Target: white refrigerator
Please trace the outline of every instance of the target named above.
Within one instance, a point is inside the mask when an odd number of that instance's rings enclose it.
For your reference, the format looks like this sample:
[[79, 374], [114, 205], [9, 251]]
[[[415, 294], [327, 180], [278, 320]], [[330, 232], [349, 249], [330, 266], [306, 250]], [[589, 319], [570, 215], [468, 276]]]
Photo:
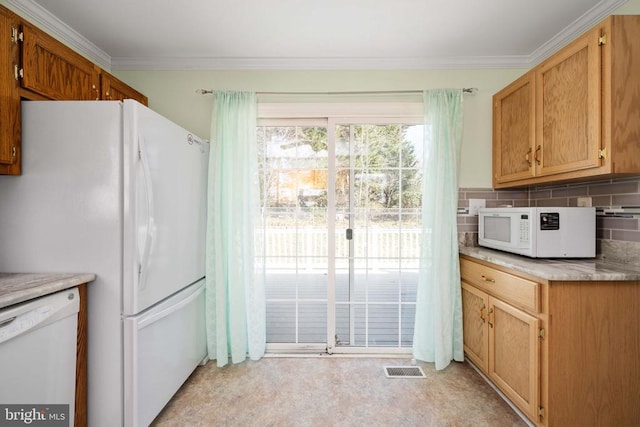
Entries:
[[146, 107], [132, 100], [118, 101], [22, 101], [22, 140], [23, 174], [19, 176], [0, 176], [0, 272], [92, 272], [98, 278], [88, 285], [88, 421], [91, 427], [122, 425], [147, 426], [197, 366], [207, 357], [204, 318], [206, 187], [209, 148], [207, 143]]

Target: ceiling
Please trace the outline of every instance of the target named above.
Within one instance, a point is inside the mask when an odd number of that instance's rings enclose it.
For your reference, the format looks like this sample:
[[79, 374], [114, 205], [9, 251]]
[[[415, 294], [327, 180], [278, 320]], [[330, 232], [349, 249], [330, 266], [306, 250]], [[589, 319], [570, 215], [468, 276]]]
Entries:
[[527, 67], [608, 15], [627, 0], [447, 0], [132, 0], [2, 0], [35, 24], [43, 24], [59, 36], [89, 52], [113, 69], [234, 69], [306, 69]]

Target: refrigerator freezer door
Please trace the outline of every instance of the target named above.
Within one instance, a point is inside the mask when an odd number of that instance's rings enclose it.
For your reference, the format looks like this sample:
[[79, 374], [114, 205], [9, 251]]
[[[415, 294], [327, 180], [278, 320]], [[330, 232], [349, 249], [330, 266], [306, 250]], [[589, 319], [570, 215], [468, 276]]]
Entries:
[[124, 336], [125, 340], [124, 363], [125, 392], [124, 397], [125, 407], [124, 426], [145, 426], [149, 425], [196, 367], [206, 356], [206, 341], [204, 317], [205, 298], [204, 279], [139, 315], [124, 319]]
[[131, 235], [135, 241], [131, 253], [138, 261], [132, 272], [132, 286], [124, 288], [123, 307], [125, 315], [135, 315], [204, 276], [204, 257], [206, 209], [206, 186], [209, 148], [208, 144], [149, 109], [137, 103], [124, 101], [125, 133], [131, 142], [131, 166], [128, 170], [133, 188], [130, 203], [135, 207]]

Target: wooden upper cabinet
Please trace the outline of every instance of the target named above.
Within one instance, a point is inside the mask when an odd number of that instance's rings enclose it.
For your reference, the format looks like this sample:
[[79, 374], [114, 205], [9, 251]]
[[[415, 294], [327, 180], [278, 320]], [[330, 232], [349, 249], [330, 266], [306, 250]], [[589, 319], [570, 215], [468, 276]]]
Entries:
[[149, 104], [147, 97], [116, 78], [73, 50], [24, 20], [0, 4], [0, 174], [19, 175], [21, 171], [21, 100], [92, 100], [111, 99], [116, 100], [135, 99], [145, 105]]
[[20, 102], [19, 83], [15, 75], [19, 65], [19, 46], [18, 42], [19, 24], [17, 17], [4, 8], [0, 8], [0, 174], [20, 174]]
[[32, 25], [25, 23], [23, 27], [23, 54], [22, 87], [49, 99], [58, 100], [114, 100], [135, 99], [145, 105], [149, 104], [147, 97], [110, 74]]
[[99, 75], [100, 69], [90, 61], [54, 39], [50, 36], [37, 28], [27, 23], [23, 23], [23, 68], [22, 87], [52, 100], [93, 100], [100, 99], [100, 86]]
[[[543, 183], [552, 183], [640, 175], [640, 107], [637, 100], [640, 96], [640, 24], [640, 15], [612, 16], [590, 30], [494, 96], [493, 165], [493, 188], [515, 187]], [[527, 169], [523, 160], [523, 150], [532, 150], [531, 167]], [[528, 111], [524, 111], [526, 102], [525, 92], [536, 99]], [[524, 142], [526, 135], [534, 141], [531, 147]], [[534, 129], [530, 129], [533, 117]]]
[[634, 175], [640, 175], [640, 60], [640, 15], [630, 15], [628, 16], [612, 16], [601, 25], [601, 30], [604, 36], [604, 43], [602, 47], [603, 59], [603, 106], [602, 145], [605, 150], [604, 155], [604, 161], [608, 172], [613, 174]]
[[595, 28], [585, 34], [540, 65], [535, 72], [537, 86], [536, 115], [536, 141], [535, 154], [537, 166], [536, 175], [545, 175], [601, 166], [599, 155], [601, 136], [601, 98], [602, 76], [601, 67], [600, 28]]
[[535, 122], [534, 118], [535, 104], [535, 82], [533, 73], [527, 73], [504, 89], [493, 96], [493, 139], [494, 143], [493, 170], [493, 182], [495, 187], [497, 183], [502, 183], [534, 177], [533, 155], [535, 140]]
[[136, 100], [144, 105], [148, 105], [148, 100], [146, 96], [129, 86], [112, 75], [102, 70], [101, 75], [101, 99], [106, 100], [117, 100], [132, 99]]

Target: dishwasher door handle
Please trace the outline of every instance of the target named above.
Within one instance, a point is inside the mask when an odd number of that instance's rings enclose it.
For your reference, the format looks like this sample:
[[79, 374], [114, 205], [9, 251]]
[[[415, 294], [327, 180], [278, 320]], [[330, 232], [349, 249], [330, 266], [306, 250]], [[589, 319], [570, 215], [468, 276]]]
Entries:
[[0, 322], [0, 328], [7, 326], [13, 322], [17, 317], [15, 316], [4, 320], [2, 320]]

